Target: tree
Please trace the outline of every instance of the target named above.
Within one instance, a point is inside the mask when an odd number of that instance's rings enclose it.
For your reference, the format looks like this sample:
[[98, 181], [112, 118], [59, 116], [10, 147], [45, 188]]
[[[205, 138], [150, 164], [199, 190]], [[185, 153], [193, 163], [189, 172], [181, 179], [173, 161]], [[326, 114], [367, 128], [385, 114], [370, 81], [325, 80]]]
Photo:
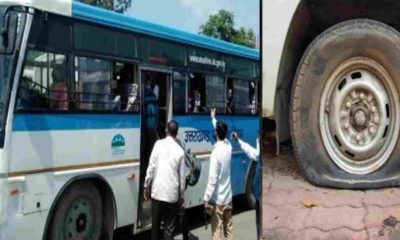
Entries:
[[235, 36], [234, 34], [233, 41], [231, 41], [235, 43], [253, 48], [255, 48], [255, 41], [254, 43], [255, 36], [253, 30], [250, 28], [247, 29], [243, 27], [241, 27], [238, 31], [237, 29]]
[[212, 37], [226, 41], [238, 44], [253, 48], [255, 47], [254, 38], [254, 31], [250, 28], [247, 29], [243, 27], [236, 29], [234, 27], [234, 17], [233, 13], [225, 10], [221, 9], [217, 14], [211, 15], [206, 23], [200, 26], [200, 34]]
[[129, 7], [131, 7], [132, 3], [132, 0], [78, 0], [78, 1], [91, 5], [103, 8], [109, 10], [116, 11], [114, 12], [122, 13], [126, 12]]

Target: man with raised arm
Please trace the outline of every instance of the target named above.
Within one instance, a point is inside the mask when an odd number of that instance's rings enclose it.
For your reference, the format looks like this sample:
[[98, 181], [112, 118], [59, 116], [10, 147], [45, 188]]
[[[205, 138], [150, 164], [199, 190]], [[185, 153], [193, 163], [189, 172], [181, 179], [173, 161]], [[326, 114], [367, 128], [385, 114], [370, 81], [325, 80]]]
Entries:
[[204, 206], [206, 210], [213, 208], [211, 220], [212, 238], [214, 240], [222, 239], [221, 234], [223, 235], [225, 239], [230, 240], [233, 238], [232, 210], [232, 195], [230, 171], [231, 169], [231, 163], [232, 147], [229, 141], [226, 140], [228, 129], [227, 125], [225, 123], [216, 121], [215, 116], [215, 109], [213, 109], [211, 114], [213, 118], [213, 125], [215, 129], [214, 133], [217, 141], [215, 144], [211, 154], [210, 161], [209, 176], [204, 198]]
[[[149, 199], [151, 190], [152, 208], [152, 225], [151, 240], [157, 240], [161, 239], [166, 240], [172, 240], [175, 227], [175, 225], [180, 199], [183, 197], [185, 184], [184, 151], [176, 137], [178, 133], [178, 123], [172, 120], [173, 121], [168, 122], [166, 131], [167, 137], [156, 142], [153, 148], [147, 170], [144, 186], [144, 196], [145, 200]], [[160, 230], [161, 219], [164, 221], [164, 226], [162, 234]]]
[[[257, 235], [257, 239], [260, 239], [261, 230], [260, 227], [260, 213], [260, 178], [261, 170], [259, 158], [260, 158], [260, 146], [259, 137], [257, 138], [256, 143], [256, 148], [254, 148], [250, 145], [239, 138], [238, 134], [235, 132], [232, 133], [232, 138], [239, 143], [239, 144], [241, 148], [249, 158], [256, 162], [255, 170], [253, 178], [252, 188], [252, 192], [256, 200], [256, 221]], [[211, 113], [212, 123], [215, 130], [217, 121], [216, 116], [216, 110], [214, 107], [212, 110], [211, 108]]]
[[257, 138], [256, 147], [257, 148], [254, 148], [247, 143], [240, 139], [237, 133], [233, 131], [232, 136], [232, 138], [238, 142], [241, 148], [246, 154], [248, 157], [256, 162], [255, 170], [253, 178], [252, 189], [253, 194], [256, 200], [256, 221], [257, 235], [257, 239], [260, 239], [260, 170], [261, 172], [260, 162], [259, 157], [260, 159], [260, 148], [259, 137]]

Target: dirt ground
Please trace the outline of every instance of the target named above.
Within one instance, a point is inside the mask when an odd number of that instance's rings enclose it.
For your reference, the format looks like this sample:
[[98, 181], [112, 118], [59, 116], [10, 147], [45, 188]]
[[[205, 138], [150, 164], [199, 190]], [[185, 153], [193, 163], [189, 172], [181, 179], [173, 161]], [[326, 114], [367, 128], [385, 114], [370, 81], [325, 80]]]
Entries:
[[372, 239], [380, 240], [385, 239], [400, 240], [400, 189], [394, 188], [378, 190], [356, 191], [331, 189], [315, 187], [307, 182], [299, 171], [291, 148], [287, 147], [279, 156], [275, 156], [273, 148], [267, 148], [263, 156], [263, 238], [270, 240], [345, 240], [350, 239], [357, 240]]

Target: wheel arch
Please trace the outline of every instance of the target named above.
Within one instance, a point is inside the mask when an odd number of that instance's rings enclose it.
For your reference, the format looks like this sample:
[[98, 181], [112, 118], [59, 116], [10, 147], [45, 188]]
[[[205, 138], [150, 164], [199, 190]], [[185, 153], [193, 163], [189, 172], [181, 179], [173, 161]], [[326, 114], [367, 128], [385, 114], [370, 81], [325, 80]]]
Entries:
[[[72, 186], [81, 182], [89, 182], [95, 185], [99, 190], [102, 197], [103, 203], [103, 209], [105, 215], [103, 219], [114, 219], [113, 223], [107, 222], [104, 223], [108, 224], [112, 224], [112, 226], [105, 226], [108, 227], [112, 227], [112, 229], [115, 229], [117, 225], [117, 210], [116, 206], [115, 197], [111, 187], [104, 177], [98, 174], [84, 174], [86, 175], [77, 176], [73, 177], [66, 182], [58, 192], [49, 210], [49, 214], [48, 214], [43, 233], [43, 240], [48, 240], [48, 236], [49, 226], [52, 220], [53, 215], [59, 201], [67, 189]], [[106, 207], [107, 206], [112, 206], [112, 208]]]
[[347, 0], [333, 0], [329, 1], [309, 0], [301, 0], [292, 18], [285, 41], [279, 65], [275, 98], [274, 105], [274, 111], [277, 135], [277, 141], [282, 142], [290, 139], [290, 131], [289, 116], [291, 97], [291, 91], [297, 69], [303, 55], [310, 43], [321, 33], [334, 25], [347, 20], [359, 18], [366, 18], [382, 22], [400, 31], [400, 1], [390, 0], [384, 2], [369, 0], [365, 1]]

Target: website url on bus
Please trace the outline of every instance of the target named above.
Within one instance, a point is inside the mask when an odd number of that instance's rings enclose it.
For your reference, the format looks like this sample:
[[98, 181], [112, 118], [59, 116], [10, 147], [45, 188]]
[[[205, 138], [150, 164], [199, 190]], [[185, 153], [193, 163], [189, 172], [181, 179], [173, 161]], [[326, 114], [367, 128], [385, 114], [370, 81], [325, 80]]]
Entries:
[[189, 58], [191, 62], [208, 65], [215, 66], [216, 68], [220, 68], [224, 69], [225, 67], [225, 62], [220, 60], [212, 59], [207, 57], [191, 56]]

